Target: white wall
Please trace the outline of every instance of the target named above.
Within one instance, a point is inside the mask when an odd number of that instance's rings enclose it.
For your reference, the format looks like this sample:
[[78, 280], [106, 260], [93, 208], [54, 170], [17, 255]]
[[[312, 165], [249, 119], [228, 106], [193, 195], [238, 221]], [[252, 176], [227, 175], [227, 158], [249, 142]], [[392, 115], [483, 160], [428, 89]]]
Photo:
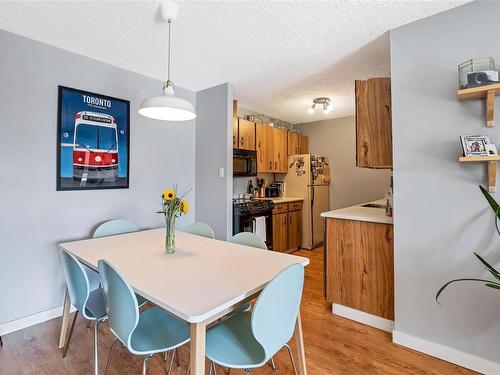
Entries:
[[[196, 220], [208, 223], [214, 230], [216, 238], [225, 240], [232, 235], [232, 191], [233, 187], [232, 168], [232, 107], [233, 95], [232, 86], [228, 83], [196, 92], [197, 129], [196, 136], [196, 181], [197, 185], [196, 196], [197, 205]], [[223, 177], [219, 176], [220, 168], [224, 169]]]
[[[500, 2], [477, 1], [391, 31], [391, 57], [395, 214], [394, 220], [395, 238], [395, 305], [396, 311], [395, 340], [486, 373], [500, 373], [500, 292], [487, 288], [482, 284], [456, 284], [444, 293], [439, 306], [434, 299], [435, 293], [448, 280], [461, 277], [484, 277], [488, 274], [473, 255], [474, 250], [495, 264], [500, 260], [500, 240], [494, 229], [494, 216], [477, 185], [486, 183], [485, 165], [464, 165], [456, 162], [461, 150], [458, 136], [468, 134], [487, 134], [493, 142], [500, 142], [499, 123], [493, 128], [485, 128], [484, 102], [478, 100], [459, 102], [456, 91], [458, 87], [457, 65], [470, 58], [488, 56], [500, 58], [500, 45], [497, 40], [500, 33]], [[500, 100], [496, 99], [496, 111], [500, 110]], [[495, 199], [500, 200], [498, 192]]]
[[330, 209], [337, 209], [371, 201], [385, 197], [384, 193], [389, 189], [391, 170], [379, 170], [356, 167], [355, 117], [346, 117], [344, 118], [332, 119], [301, 124], [301, 132], [309, 137], [309, 153], [325, 155], [329, 158], [332, 181], [330, 185]]
[[[111, 218], [124, 218], [134, 221], [142, 228], [163, 226], [162, 218], [157, 213], [161, 192], [175, 180], [182, 187], [195, 184], [195, 122], [169, 124], [143, 118], [136, 113], [142, 99], [160, 93], [162, 86], [161, 82], [0, 30], [0, 209], [0, 293], [2, 300], [0, 307], [0, 324], [62, 305], [64, 284], [57, 243], [64, 241], [87, 238], [98, 224]], [[56, 192], [56, 145], [58, 84], [130, 100], [131, 119], [130, 166], [130, 188], [121, 190], [83, 191]], [[194, 220], [195, 191], [190, 194], [191, 213], [180, 220], [179, 227]], [[177, 94], [192, 102], [196, 99], [193, 92], [177, 88]]]

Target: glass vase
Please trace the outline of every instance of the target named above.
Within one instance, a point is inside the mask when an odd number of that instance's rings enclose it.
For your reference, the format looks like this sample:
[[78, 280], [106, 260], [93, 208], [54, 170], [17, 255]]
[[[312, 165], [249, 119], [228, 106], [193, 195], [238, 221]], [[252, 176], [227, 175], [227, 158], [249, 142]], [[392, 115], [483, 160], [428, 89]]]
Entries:
[[174, 214], [170, 216], [166, 215], [165, 216], [166, 231], [165, 246], [165, 251], [167, 254], [171, 254], [175, 253], [175, 221], [176, 217]]

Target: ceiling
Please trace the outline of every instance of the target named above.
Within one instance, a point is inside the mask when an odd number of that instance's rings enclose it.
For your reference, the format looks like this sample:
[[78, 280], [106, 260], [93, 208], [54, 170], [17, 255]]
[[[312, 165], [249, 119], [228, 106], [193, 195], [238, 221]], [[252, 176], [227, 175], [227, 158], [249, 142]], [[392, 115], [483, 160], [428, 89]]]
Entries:
[[[469, 1], [356, 1], [306, 1], [286, 2], [264, 1], [179, 1], [180, 12], [178, 21], [173, 25], [173, 80], [177, 85], [196, 91], [226, 82], [234, 83], [235, 97], [245, 107], [293, 123], [346, 116], [354, 114], [354, 79], [389, 75], [389, 40], [387, 30], [462, 4]], [[159, 79], [165, 79], [167, 27], [161, 19], [158, 9], [159, 2], [81, 1], [2, 2], [0, 4], [0, 28], [32, 38], [74, 52]], [[328, 96], [332, 98], [333, 110], [327, 117], [320, 111], [312, 115], [306, 114], [313, 97]]]

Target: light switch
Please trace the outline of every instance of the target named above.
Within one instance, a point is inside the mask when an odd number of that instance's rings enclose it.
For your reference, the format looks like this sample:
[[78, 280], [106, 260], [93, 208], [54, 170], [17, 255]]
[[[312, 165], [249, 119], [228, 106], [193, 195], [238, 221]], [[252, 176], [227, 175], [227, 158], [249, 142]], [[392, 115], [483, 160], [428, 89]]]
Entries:
[[222, 167], [220, 168], [219, 169], [219, 177], [224, 178], [225, 172], [224, 168]]

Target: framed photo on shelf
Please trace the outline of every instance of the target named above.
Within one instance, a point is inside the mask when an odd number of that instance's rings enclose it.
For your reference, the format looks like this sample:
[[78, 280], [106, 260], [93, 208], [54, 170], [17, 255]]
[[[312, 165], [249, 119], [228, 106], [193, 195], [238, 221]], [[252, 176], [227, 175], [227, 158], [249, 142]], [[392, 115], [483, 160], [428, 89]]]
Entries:
[[63, 86], [59, 86], [58, 95], [57, 167], [57, 176], [56, 187], [58, 191], [71, 190], [120, 189], [129, 187], [130, 129], [130, 102], [125, 100]]
[[492, 150], [491, 146], [496, 147], [493, 145], [491, 145], [488, 137], [483, 135], [466, 135], [460, 137], [464, 156], [489, 156], [489, 150]]

